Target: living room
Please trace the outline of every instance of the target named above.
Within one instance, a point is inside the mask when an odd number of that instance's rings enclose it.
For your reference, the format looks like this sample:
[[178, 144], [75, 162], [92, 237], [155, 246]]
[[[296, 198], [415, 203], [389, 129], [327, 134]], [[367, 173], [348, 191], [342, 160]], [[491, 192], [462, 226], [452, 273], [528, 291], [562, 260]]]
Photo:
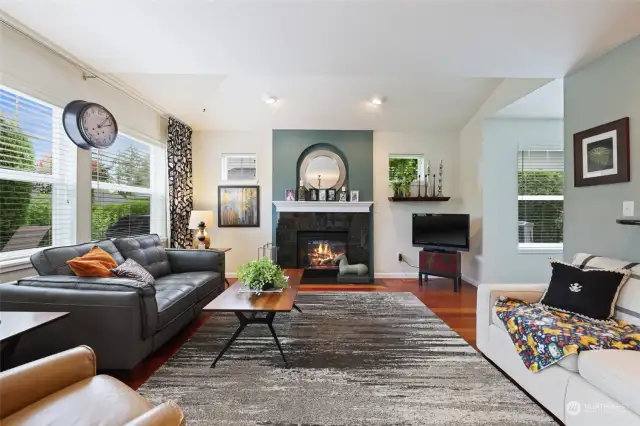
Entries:
[[[10, 0], [0, 2], [0, 311], [2, 424], [269, 424], [640, 424], [640, 395], [625, 378], [637, 374], [640, 307], [637, 218], [634, 212], [639, 135], [640, 6], [634, 1], [384, 1], [110, 2], [107, 9], [92, 1], [44, 1], [37, 4]], [[571, 333], [560, 345], [560, 330], [538, 331], [554, 347], [530, 330], [532, 314], [564, 319], [568, 310], [582, 328], [586, 317], [595, 319], [590, 335]], [[589, 280], [578, 273], [613, 281], [611, 294], [590, 293]], [[90, 398], [81, 394], [92, 385], [103, 388]], [[579, 307], [565, 303], [578, 294], [585, 297]], [[543, 359], [559, 347], [566, 349], [558, 359]], [[595, 315], [594, 299], [610, 307]], [[44, 371], [55, 371], [49, 382], [41, 379]]]

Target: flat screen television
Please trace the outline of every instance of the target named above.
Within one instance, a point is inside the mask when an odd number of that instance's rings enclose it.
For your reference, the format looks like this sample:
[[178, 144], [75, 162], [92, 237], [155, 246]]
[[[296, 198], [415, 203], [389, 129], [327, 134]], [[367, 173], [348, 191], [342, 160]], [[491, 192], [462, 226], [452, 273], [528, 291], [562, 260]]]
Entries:
[[469, 229], [470, 219], [468, 214], [431, 214], [413, 214], [412, 223], [412, 243], [414, 247], [421, 247], [427, 249], [447, 251], [469, 251]]

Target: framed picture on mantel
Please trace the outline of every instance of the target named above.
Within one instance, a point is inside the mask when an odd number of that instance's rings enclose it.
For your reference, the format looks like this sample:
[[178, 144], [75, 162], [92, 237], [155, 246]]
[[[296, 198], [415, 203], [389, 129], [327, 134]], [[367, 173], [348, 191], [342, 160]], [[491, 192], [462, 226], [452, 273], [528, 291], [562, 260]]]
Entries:
[[617, 183], [630, 181], [629, 117], [621, 119], [574, 134], [573, 154], [574, 158], [574, 186], [577, 187]]

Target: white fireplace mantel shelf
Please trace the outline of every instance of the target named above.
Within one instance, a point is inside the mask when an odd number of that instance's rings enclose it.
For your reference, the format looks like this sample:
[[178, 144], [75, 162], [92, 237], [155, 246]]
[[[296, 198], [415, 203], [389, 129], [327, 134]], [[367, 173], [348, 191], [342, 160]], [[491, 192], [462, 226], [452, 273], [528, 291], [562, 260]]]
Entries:
[[324, 201], [273, 201], [277, 212], [342, 212], [349, 213], [360, 212], [369, 213], [373, 202], [342, 202], [332, 201], [328, 202]]

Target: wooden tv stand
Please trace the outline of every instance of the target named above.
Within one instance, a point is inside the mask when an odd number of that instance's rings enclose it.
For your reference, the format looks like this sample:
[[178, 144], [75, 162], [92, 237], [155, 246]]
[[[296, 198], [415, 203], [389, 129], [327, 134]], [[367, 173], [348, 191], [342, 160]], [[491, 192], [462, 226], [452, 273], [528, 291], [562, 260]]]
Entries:
[[461, 252], [449, 252], [423, 249], [419, 254], [419, 286], [422, 287], [423, 278], [423, 274], [426, 275], [425, 280], [428, 283], [428, 275], [450, 278], [454, 279], [454, 293], [461, 289]]

